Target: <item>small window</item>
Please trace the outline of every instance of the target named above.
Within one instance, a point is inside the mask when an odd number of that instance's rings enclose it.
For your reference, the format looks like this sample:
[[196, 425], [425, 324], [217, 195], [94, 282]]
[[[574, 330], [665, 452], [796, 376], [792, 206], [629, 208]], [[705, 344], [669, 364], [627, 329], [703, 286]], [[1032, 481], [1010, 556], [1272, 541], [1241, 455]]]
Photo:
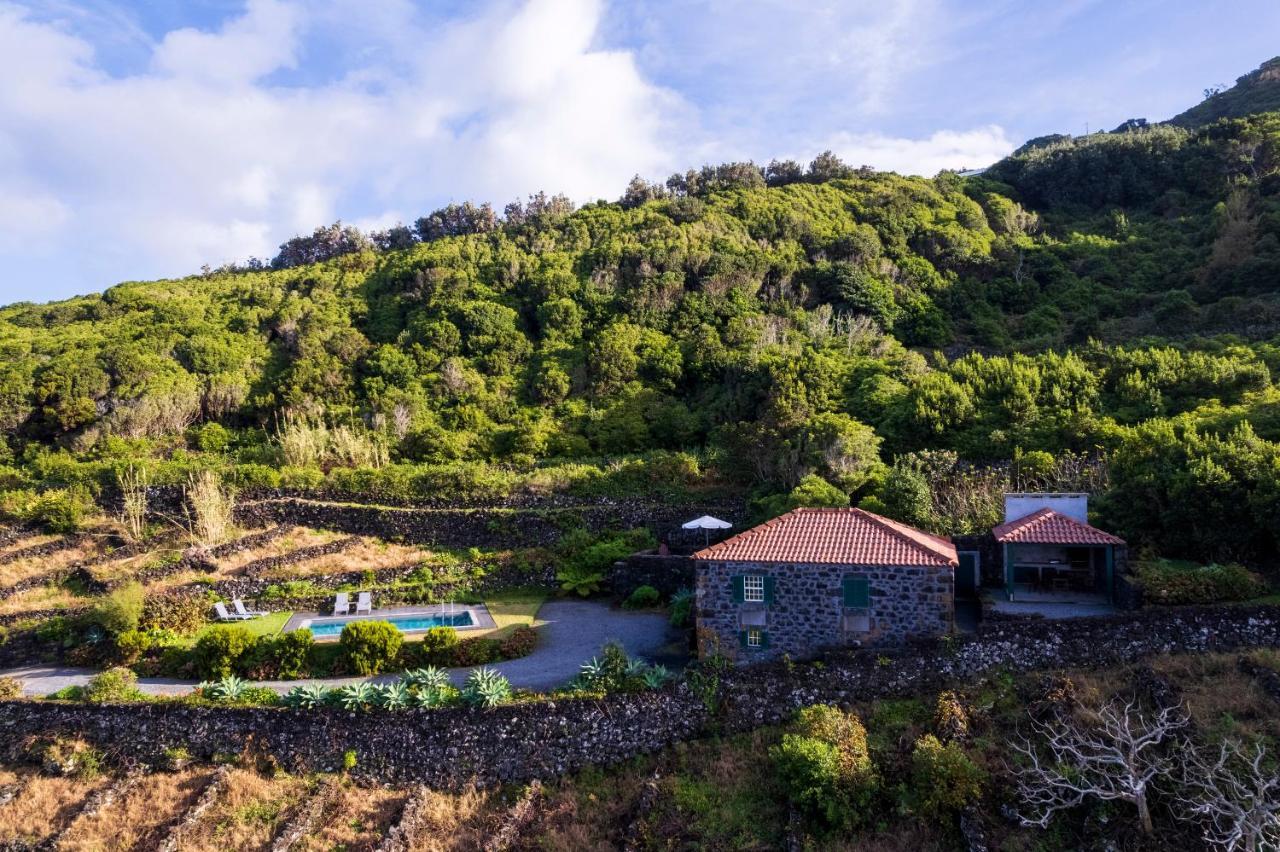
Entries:
[[747, 641], [746, 643], [748, 648], [758, 649], [763, 647], [763, 631], [757, 628], [747, 630]]
[[765, 578], [761, 575], [746, 575], [743, 579], [743, 600], [746, 602], [765, 602]]

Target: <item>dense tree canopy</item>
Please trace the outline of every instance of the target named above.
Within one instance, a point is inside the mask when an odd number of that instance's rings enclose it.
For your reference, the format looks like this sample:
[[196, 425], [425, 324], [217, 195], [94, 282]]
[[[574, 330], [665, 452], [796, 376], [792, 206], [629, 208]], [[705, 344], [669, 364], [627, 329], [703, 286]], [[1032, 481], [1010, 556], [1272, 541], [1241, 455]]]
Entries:
[[[827, 494], [814, 476], [851, 498], [914, 511], [929, 476], [894, 459], [922, 450], [947, 450], [967, 464], [1001, 466], [1035, 452], [1112, 458], [1108, 515], [1126, 534], [1186, 552], [1221, 553], [1240, 541], [1246, 558], [1275, 553], [1275, 521], [1265, 496], [1277, 487], [1276, 333], [1280, 328], [1280, 115], [1223, 121], [1197, 131], [1145, 126], [1028, 146], [979, 177], [910, 178], [849, 167], [827, 153], [811, 162], [735, 163], [686, 172], [658, 185], [634, 179], [620, 202], [574, 207], [564, 197], [538, 194], [497, 214], [487, 205], [453, 205], [370, 237], [338, 224], [286, 242], [276, 260], [172, 281], [120, 284], [97, 296], [0, 308], [0, 457], [6, 482], [29, 488], [75, 478], [74, 469], [148, 457], [155, 465], [221, 464], [273, 484], [347, 483], [361, 466], [411, 479], [427, 468], [485, 466], [519, 472], [654, 452], [684, 451], [725, 484], [777, 494]], [[1232, 521], [1192, 535], [1174, 507], [1238, 507]], [[299, 463], [286, 452], [286, 431], [325, 430], [327, 450]]]

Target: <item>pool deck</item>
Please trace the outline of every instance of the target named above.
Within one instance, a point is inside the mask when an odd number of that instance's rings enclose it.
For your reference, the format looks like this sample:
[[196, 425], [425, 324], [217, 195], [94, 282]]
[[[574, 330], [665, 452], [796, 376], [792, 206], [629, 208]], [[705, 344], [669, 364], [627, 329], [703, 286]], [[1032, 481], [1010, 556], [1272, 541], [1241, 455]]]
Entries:
[[[351, 621], [380, 621], [395, 617], [471, 613], [472, 625], [455, 627], [459, 634], [475, 630], [496, 629], [496, 623], [484, 604], [436, 604], [417, 606], [395, 607], [376, 609], [370, 614], [335, 615], [331, 613], [297, 612], [286, 622], [281, 632], [285, 633], [305, 627], [310, 627], [314, 622]], [[337, 641], [339, 636], [316, 636], [314, 641], [321, 642]], [[405, 635], [419, 636], [426, 631], [413, 631]]]

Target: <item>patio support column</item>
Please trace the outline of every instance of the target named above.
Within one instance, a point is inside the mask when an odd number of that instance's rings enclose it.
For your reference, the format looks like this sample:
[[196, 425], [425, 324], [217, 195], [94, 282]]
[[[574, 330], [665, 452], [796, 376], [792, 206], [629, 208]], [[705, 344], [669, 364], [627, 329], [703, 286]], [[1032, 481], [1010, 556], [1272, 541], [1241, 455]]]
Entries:
[[1007, 600], [1014, 601], [1014, 577], [1012, 557], [1013, 551], [1013, 545], [1007, 542], [1002, 545], [1003, 551], [1003, 567], [1005, 578]]
[[1107, 545], [1105, 548], [1106, 583], [1107, 597], [1108, 604], [1114, 603], [1114, 545]]

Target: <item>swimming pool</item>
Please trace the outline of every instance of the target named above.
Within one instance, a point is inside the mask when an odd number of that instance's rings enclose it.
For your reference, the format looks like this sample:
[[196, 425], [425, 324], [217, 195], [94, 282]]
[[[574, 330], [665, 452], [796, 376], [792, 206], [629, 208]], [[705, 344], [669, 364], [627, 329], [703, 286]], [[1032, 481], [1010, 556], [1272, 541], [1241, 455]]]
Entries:
[[475, 625], [470, 610], [454, 613], [417, 614], [369, 618], [337, 618], [312, 620], [308, 626], [315, 637], [334, 637], [340, 635], [346, 624], [356, 621], [367, 621], [372, 620], [388, 622], [404, 633], [421, 632], [437, 627], [470, 627]]

